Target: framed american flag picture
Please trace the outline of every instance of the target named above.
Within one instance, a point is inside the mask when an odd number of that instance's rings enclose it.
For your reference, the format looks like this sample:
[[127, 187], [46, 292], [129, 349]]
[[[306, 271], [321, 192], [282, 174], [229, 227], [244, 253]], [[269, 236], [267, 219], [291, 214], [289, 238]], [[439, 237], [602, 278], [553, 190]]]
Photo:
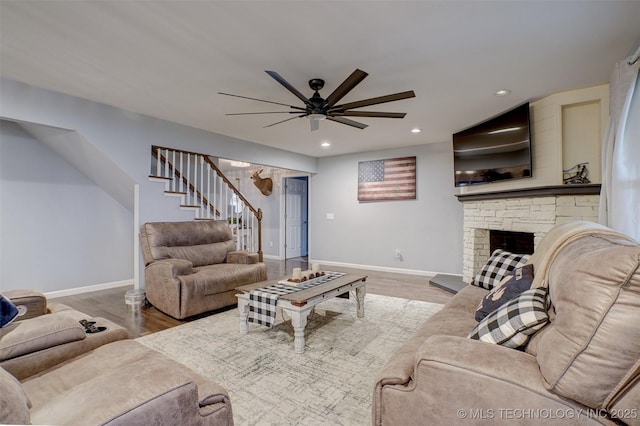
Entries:
[[358, 162], [358, 201], [364, 202], [369, 201], [378, 201], [405, 200], [416, 199], [416, 157], [404, 157], [400, 158]]

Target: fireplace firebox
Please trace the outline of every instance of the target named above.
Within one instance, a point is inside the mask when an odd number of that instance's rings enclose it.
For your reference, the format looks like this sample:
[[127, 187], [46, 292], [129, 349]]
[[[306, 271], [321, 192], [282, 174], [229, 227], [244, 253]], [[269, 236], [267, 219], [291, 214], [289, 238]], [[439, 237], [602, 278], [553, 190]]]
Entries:
[[502, 249], [512, 253], [523, 254], [533, 254], [534, 250], [534, 234], [526, 232], [518, 232], [498, 230], [489, 230], [489, 244], [491, 253], [497, 249]]

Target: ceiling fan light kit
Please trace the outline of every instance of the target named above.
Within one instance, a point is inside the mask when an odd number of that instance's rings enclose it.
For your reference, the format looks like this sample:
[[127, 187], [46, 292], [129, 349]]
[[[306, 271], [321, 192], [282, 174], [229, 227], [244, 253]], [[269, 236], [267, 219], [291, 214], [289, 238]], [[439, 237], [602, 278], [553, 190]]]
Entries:
[[303, 102], [303, 106], [296, 106], [260, 99], [220, 92], [218, 94], [286, 106], [290, 107], [289, 111], [254, 112], [225, 114], [230, 115], [276, 114], [280, 113], [296, 115], [263, 127], [267, 128], [297, 118], [308, 117], [312, 131], [319, 129], [319, 121], [326, 119], [331, 121], [361, 129], [368, 127], [368, 125], [344, 117], [396, 118], [404, 118], [406, 113], [368, 111], [352, 111], [354, 109], [416, 97], [414, 91], [408, 91], [337, 105], [339, 101], [362, 81], [368, 74], [361, 70], [357, 69], [345, 80], [324, 100], [319, 93], [325, 83], [323, 79], [316, 78], [309, 80], [309, 86], [314, 92], [310, 99], [305, 96], [277, 73], [273, 71], [264, 71]]

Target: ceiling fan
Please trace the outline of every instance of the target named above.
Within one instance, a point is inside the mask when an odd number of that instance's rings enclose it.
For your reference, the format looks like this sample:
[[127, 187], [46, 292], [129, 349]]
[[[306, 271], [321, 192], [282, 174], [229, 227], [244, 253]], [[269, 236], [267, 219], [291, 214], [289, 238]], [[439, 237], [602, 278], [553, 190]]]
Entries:
[[407, 113], [363, 111], [352, 111], [355, 109], [415, 97], [415, 92], [408, 91], [342, 104], [337, 103], [367, 76], [367, 72], [357, 69], [344, 81], [324, 100], [318, 92], [324, 87], [324, 80], [317, 78], [309, 80], [309, 86], [315, 92], [310, 98], [306, 97], [277, 73], [273, 71], [264, 71], [303, 102], [304, 106], [297, 106], [255, 98], [220, 92], [218, 94], [286, 106], [292, 109], [288, 111], [254, 112], [244, 113], [231, 113], [227, 115], [278, 114], [276, 113], [296, 114], [294, 116], [263, 127], [270, 127], [296, 118], [309, 117], [312, 131], [319, 129], [319, 121], [325, 119], [361, 129], [368, 127], [367, 125], [344, 117], [403, 118]]

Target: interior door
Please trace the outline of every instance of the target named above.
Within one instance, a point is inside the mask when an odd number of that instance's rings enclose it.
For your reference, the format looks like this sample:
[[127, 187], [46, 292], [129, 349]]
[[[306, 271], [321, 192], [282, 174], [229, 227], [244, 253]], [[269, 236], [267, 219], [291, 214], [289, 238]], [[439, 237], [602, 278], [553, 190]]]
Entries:
[[291, 178], [285, 178], [285, 255], [285, 259], [305, 256], [308, 254], [308, 177], [293, 177]]

